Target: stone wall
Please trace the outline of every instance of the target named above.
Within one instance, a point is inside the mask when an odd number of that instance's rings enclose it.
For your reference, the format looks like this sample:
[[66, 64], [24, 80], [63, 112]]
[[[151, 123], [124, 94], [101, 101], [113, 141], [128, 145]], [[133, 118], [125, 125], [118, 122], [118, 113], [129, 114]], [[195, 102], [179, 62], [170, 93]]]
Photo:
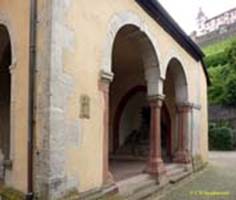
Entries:
[[217, 105], [213, 105], [215, 106], [209, 106], [209, 121], [214, 122], [228, 121], [230, 124], [231, 125], [236, 129], [236, 108], [234, 107], [229, 107]]

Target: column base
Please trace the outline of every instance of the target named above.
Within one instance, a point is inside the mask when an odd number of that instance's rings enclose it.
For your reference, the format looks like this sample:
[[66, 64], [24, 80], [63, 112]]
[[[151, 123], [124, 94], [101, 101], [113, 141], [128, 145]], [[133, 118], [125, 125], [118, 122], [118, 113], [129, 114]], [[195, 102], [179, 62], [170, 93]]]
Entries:
[[173, 160], [173, 162], [178, 163], [187, 164], [191, 163], [191, 158], [188, 152], [186, 151], [178, 151], [175, 156]]
[[166, 175], [166, 171], [165, 166], [161, 158], [158, 159], [149, 161], [145, 170], [144, 171], [144, 172], [149, 174], [157, 179], [158, 183], [163, 183], [168, 182]]
[[114, 182], [115, 184], [114, 179], [111, 172], [108, 172], [105, 178], [104, 177], [103, 185], [105, 186], [109, 186], [114, 184]]

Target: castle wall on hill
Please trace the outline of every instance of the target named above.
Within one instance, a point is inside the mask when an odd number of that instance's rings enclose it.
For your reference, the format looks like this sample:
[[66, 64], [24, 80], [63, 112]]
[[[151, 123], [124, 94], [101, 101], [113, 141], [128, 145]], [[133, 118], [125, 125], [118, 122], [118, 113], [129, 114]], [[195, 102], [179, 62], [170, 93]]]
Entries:
[[205, 47], [211, 44], [222, 41], [230, 37], [235, 36], [236, 36], [236, 21], [235, 23], [228, 25], [221, 26], [220, 28], [214, 31], [201, 36], [191, 35], [192, 39], [201, 47]]

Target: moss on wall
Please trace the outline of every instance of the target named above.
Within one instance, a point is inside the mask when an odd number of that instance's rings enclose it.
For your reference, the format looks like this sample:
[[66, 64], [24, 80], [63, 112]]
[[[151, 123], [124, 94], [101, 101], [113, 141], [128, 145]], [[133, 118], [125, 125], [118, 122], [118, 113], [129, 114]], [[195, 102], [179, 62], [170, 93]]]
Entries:
[[25, 194], [19, 191], [12, 188], [7, 187], [3, 187], [0, 191], [0, 195], [2, 199], [3, 200], [25, 200], [26, 198], [25, 199]]
[[59, 200], [78, 200], [79, 198], [79, 194], [77, 190], [78, 189], [73, 189], [69, 191], [64, 195], [64, 197]]

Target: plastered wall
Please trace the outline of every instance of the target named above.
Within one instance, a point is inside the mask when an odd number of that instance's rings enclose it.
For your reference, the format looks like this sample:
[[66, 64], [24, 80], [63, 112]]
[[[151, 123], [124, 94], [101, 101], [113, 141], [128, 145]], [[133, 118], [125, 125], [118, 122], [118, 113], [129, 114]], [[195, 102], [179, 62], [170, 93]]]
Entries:
[[29, 15], [30, 9], [28, 0], [23, 1], [11, 0], [13, 1], [4, 0], [0, 0], [0, 24], [4, 25], [7, 29], [9, 33], [11, 42], [12, 60], [12, 65], [10, 66], [11, 74], [11, 114], [10, 137], [11, 143], [10, 154], [10, 158], [13, 164], [11, 169], [6, 171], [6, 175], [5, 180], [6, 185], [13, 187], [23, 192], [27, 192], [27, 146], [28, 124], [28, 80], [29, 44]]
[[[189, 101], [196, 104], [201, 104], [200, 118], [196, 119], [201, 121], [195, 122], [199, 124], [199, 133], [201, 140], [201, 152], [205, 159], [207, 152], [206, 138], [207, 132], [206, 95], [206, 80], [200, 65], [184, 50], [146, 13], [133, 1], [127, 0], [117, 1], [111, 0], [89, 1], [84, 0], [74, 1], [76, 0], [64, 1], [61, 0], [54, 4], [53, 19], [53, 32], [52, 36], [53, 46], [52, 64], [51, 68], [52, 72], [51, 83], [52, 100], [51, 104], [53, 109], [61, 120], [56, 120], [50, 130], [52, 135], [58, 134], [56, 140], [60, 145], [61, 136], [74, 139], [67, 140], [61, 144], [62, 160], [58, 161], [56, 157], [52, 163], [58, 163], [57, 167], [64, 173], [60, 177], [67, 177], [67, 181], [66, 185], [77, 186], [80, 192], [84, 192], [102, 185], [102, 169], [103, 129], [103, 110], [104, 104], [102, 94], [98, 89], [99, 74], [101, 69], [108, 69], [112, 66], [104, 66], [104, 58], [112, 59], [108, 56], [111, 46], [107, 46], [107, 41], [110, 37], [109, 35], [113, 28], [115, 29], [117, 23], [110, 23], [116, 18], [123, 22], [128, 21], [132, 18], [138, 19], [149, 29], [143, 30], [154, 36], [160, 63], [161, 73], [161, 77], [165, 78], [165, 74], [168, 62], [173, 57], [177, 57], [183, 65], [188, 81]], [[80, 96], [84, 94], [88, 95], [91, 99], [89, 119], [81, 119], [79, 115], [80, 109]], [[60, 121], [64, 125], [58, 130], [54, 130], [53, 127], [61, 125]], [[53, 114], [51, 120], [55, 120]]]

